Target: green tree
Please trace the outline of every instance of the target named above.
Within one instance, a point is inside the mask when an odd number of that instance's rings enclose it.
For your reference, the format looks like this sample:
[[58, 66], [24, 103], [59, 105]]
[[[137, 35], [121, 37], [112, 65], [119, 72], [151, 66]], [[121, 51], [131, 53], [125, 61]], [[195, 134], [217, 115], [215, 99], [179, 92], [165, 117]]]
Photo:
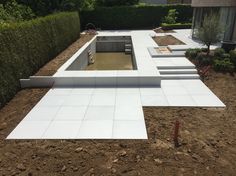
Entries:
[[219, 17], [217, 14], [211, 13], [207, 15], [205, 15], [202, 26], [198, 29], [196, 35], [199, 40], [204, 44], [207, 46], [207, 55], [209, 55], [210, 51], [210, 46], [215, 43], [220, 42], [222, 33], [222, 28], [220, 24]]
[[0, 21], [1, 23], [6, 22], [11, 22], [27, 20], [31, 19], [35, 16], [31, 9], [25, 5], [19, 4], [14, 0], [10, 0], [3, 4], [0, 4]]
[[175, 24], [177, 19], [176, 15], [177, 16], [179, 13], [175, 10], [177, 9], [170, 9], [168, 12], [167, 16], [165, 16], [163, 22], [169, 24]]

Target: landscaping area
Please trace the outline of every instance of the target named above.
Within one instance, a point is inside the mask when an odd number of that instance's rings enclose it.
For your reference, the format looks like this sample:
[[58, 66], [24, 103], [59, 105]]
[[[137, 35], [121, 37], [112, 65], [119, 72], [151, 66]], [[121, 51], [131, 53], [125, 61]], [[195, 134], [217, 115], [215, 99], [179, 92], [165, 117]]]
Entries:
[[[29, 89], [21, 90], [10, 102], [10, 103], [0, 110], [0, 133], [1, 137], [0, 144], [1, 148], [0, 153], [0, 170], [3, 175], [16, 175], [17, 173], [23, 175], [36, 175], [40, 174], [49, 175], [53, 173], [56, 175], [90, 175], [92, 174], [97, 175], [101, 174], [110, 175], [139, 175], [154, 174], [171, 175], [175, 174], [192, 175], [234, 175], [235, 171], [236, 143], [236, 122], [235, 118], [236, 110], [236, 77], [228, 74], [217, 73], [211, 70], [209, 77], [205, 82], [212, 91], [223, 100], [226, 105], [226, 109], [202, 108], [165, 108], [157, 107], [144, 108], [145, 117], [148, 133], [149, 140], [43, 140], [4, 140], [5, 138], [43, 96], [49, 89]], [[180, 121], [180, 147], [175, 148], [172, 140], [174, 124], [177, 117]]]
[[186, 44], [181, 41], [175, 38], [174, 36], [170, 35], [165, 35], [167, 36], [163, 36], [153, 37], [153, 40], [160, 46], [175, 45], [184, 45]]

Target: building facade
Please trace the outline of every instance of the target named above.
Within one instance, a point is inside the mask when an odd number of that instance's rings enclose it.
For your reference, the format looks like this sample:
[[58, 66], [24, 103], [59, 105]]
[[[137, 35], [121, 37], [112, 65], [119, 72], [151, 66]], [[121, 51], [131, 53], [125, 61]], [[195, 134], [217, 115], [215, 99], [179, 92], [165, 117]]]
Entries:
[[192, 36], [196, 38], [196, 33], [198, 28], [201, 27], [204, 17], [207, 14], [214, 13], [218, 15], [219, 15], [219, 22], [223, 29], [222, 38], [222, 40], [227, 41], [236, 41], [236, 0], [192, 0], [192, 6], [194, 9], [193, 19]]

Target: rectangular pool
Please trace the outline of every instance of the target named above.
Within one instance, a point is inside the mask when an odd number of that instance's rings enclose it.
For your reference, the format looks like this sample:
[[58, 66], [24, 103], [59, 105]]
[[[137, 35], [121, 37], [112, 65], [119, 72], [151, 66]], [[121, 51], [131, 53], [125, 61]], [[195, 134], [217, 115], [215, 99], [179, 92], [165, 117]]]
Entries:
[[97, 36], [80, 54], [69, 66], [66, 70], [68, 71], [83, 70], [135, 70], [137, 69], [136, 64], [135, 56], [133, 50], [132, 41], [130, 36]]

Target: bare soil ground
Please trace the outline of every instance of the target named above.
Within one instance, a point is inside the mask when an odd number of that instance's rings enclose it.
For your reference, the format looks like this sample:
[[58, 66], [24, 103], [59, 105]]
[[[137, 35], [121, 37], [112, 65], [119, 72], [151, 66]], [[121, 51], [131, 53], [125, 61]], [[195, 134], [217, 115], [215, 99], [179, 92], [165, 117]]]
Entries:
[[[206, 81], [206, 83], [227, 106], [225, 109], [185, 108], [162, 108], [154, 107], [144, 108], [145, 116], [149, 139], [147, 140], [5, 140], [5, 138], [48, 90], [46, 89], [28, 89], [22, 90], [4, 107], [0, 111], [0, 175], [38, 175], [51, 176], [64, 175], [68, 176], [81, 175], [191, 175], [220, 175], [233, 176], [236, 172], [236, 98], [236, 77], [226, 74], [216, 73], [212, 71]], [[180, 121], [180, 138], [181, 146], [177, 148], [174, 147], [172, 138], [174, 122], [177, 117]]]
[[160, 46], [175, 45], [185, 45], [185, 43], [184, 43], [171, 35], [168, 35], [164, 36], [159, 36], [153, 37], [153, 40]]
[[67, 60], [81, 48], [84, 44], [92, 39], [95, 35], [85, 34], [81, 34], [80, 38], [69, 46], [69, 47], [62, 52], [56, 57], [50, 61], [39, 70], [35, 75], [38, 76], [52, 76]]

